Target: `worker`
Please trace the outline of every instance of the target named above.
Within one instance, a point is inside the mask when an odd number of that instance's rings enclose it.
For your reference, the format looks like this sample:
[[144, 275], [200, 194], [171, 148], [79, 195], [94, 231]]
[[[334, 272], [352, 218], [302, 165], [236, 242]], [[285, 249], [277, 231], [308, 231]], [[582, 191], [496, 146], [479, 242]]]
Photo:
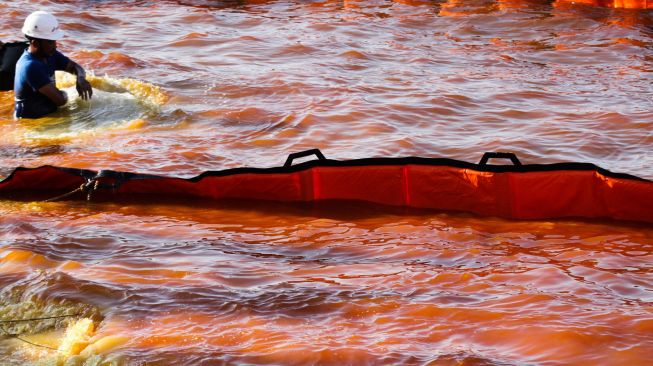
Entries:
[[22, 31], [30, 44], [17, 62], [14, 82], [15, 104], [15, 118], [39, 118], [56, 111], [58, 107], [65, 105], [68, 100], [66, 92], [58, 89], [55, 83], [55, 70], [62, 70], [77, 76], [76, 88], [80, 97], [85, 100], [91, 99], [93, 93], [91, 85], [86, 79], [86, 74], [83, 68], [57, 50], [57, 41], [63, 37], [64, 33], [59, 27], [57, 19], [50, 13], [43, 11], [37, 11], [32, 13], [26, 18]]

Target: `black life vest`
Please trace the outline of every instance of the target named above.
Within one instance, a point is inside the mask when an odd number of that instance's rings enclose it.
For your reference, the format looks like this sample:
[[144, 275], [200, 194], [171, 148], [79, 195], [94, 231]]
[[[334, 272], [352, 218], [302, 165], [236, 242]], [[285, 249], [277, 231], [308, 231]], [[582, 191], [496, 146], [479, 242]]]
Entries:
[[14, 80], [16, 63], [22, 55], [24, 51], [28, 46], [28, 42], [13, 42], [9, 43], [4, 43], [0, 48], [0, 91], [8, 91], [14, 89]]

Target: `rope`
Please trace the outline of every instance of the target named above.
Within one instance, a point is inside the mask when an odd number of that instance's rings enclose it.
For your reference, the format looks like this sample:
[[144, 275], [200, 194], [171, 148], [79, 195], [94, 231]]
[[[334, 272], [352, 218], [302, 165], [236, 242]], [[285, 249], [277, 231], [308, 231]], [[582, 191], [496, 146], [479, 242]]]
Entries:
[[44, 200], [44, 202], [52, 202], [60, 200], [68, 197], [78, 192], [83, 190], [84, 184], [81, 185], [81, 186], [74, 190], [65, 194], [59, 196]]
[[[87, 196], [87, 201], [91, 201], [91, 197], [93, 192], [98, 189], [99, 185], [99, 181], [95, 179], [90, 181], [86, 184], [88, 184], [87, 189], [88, 187]], [[92, 184], [92, 188], [91, 186]]]
[[0, 324], [11, 323], [24, 322], [42, 320], [58, 319], [62, 318], [73, 317], [81, 315], [81, 314], [77, 313], [79, 314], [70, 314], [57, 316], [45, 317], [36, 318], [20, 319], [0, 320]]
[[48, 346], [35, 343], [32, 342], [13, 334], [7, 334], [7, 335], [17, 339], [25, 343], [29, 344], [33, 346], [44, 348], [60, 352], [62, 352], [55, 348]]
[[92, 192], [97, 189], [99, 185], [99, 181], [95, 179], [91, 179], [86, 182], [80, 185], [81, 186], [72, 191], [49, 199], [44, 200], [44, 202], [52, 202], [60, 200], [68, 197], [78, 192], [87, 192], [87, 200], [90, 201]]
[[20, 319], [0, 320], [0, 329], [4, 334], [6, 336], [10, 337], [15, 338], [25, 343], [29, 344], [33, 346], [44, 348], [60, 352], [57, 348], [35, 343], [23, 338], [18, 334], [9, 333], [3, 324], [23, 322], [45, 320], [58, 319], [78, 316], [82, 314], [76, 313], [78, 314], [69, 314], [57, 316], [46, 317], [32, 318], [24, 319]]
[[19, 336], [21, 335], [9, 333], [4, 327], [5, 326], [0, 326], [0, 331], [1, 329], [4, 334], [4, 335], [10, 337], [15, 338], [25, 343], [29, 344], [33, 346], [44, 348], [60, 352], [58, 349], [48, 346], [40, 344], [34, 343]]

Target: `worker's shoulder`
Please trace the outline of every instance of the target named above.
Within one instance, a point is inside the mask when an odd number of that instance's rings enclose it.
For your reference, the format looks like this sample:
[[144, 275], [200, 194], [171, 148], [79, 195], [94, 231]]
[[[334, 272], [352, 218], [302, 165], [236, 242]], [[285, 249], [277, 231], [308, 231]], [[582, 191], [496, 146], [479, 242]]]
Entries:
[[37, 59], [26, 52], [26, 53], [21, 56], [16, 64], [15, 73], [20, 77], [24, 78], [28, 78], [28, 75], [42, 75], [47, 74], [47, 68], [45, 64]]
[[16, 63], [16, 68], [20, 65], [29, 65], [33, 64], [36, 60], [30, 53], [25, 50], [18, 59]]

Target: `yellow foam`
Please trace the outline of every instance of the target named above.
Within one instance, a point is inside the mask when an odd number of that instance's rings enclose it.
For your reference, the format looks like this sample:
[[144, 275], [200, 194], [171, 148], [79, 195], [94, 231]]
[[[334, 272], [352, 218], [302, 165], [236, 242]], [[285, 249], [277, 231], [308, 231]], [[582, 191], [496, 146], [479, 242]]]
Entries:
[[64, 338], [58, 348], [58, 350], [61, 354], [70, 356], [77, 355], [89, 345], [89, 341], [94, 332], [95, 328], [93, 321], [88, 318], [84, 318], [78, 320], [67, 328]]
[[125, 344], [129, 339], [128, 337], [117, 335], [111, 335], [100, 338], [93, 343], [87, 346], [79, 355], [85, 358], [88, 358], [94, 355], [105, 355], [111, 351]]
[[[143, 102], [147, 102], [151, 104], [159, 106], [165, 104], [169, 98], [167, 94], [158, 86], [139, 80], [128, 78], [114, 78], [109, 76], [99, 77], [92, 75], [87, 75], [87, 79], [93, 88], [108, 92], [117, 93], [123, 93], [127, 92], [133, 95]], [[56, 81], [57, 87], [61, 89], [66, 88], [74, 87], [76, 83], [76, 76], [63, 72], [56, 72]]]

